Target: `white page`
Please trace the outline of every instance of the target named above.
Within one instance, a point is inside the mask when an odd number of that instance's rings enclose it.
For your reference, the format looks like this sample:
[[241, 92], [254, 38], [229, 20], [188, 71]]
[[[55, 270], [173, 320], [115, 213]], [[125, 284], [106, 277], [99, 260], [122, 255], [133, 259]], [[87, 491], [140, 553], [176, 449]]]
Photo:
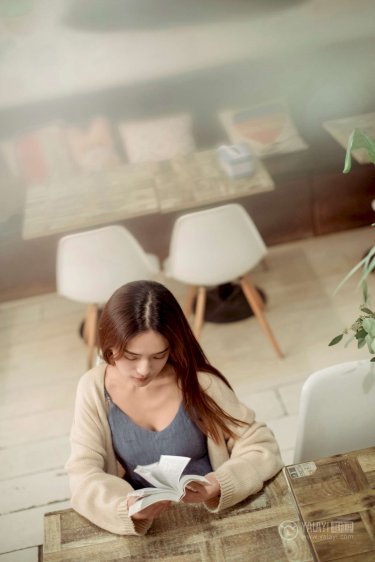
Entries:
[[205, 484], [209, 484], [209, 480], [207, 480], [204, 476], [196, 475], [185, 475], [181, 478], [179, 486], [183, 491], [189, 482], [196, 482], [197, 485], [201, 485], [204, 486]]
[[180, 494], [173, 491], [164, 490], [158, 494], [148, 496], [141, 498], [137, 501], [129, 508], [128, 512], [129, 516], [131, 516], [140, 511], [151, 505], [160, 501], [171, 501], [178, 502], [180, 498]]
[[180, 477], [191, 458], [187, 457], [168, 455], [161, 455], [159, 462], [148, 465], [136, 467], [135, 472], [139, 474], [151, 484], [157, 487], [167, 488], [170, 487], [178, 491]]

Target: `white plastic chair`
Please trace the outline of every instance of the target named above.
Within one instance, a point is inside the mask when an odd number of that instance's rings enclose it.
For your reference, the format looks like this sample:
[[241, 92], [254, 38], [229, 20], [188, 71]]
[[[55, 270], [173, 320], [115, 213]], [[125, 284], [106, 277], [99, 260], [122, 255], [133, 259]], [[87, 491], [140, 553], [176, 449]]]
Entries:
[[297, 435], [294, 459], [295, 464], [315, 459], [321, 457], [334, 455], [375, 445], [375, 364], [367, 360], [360, 360], [335, 365], [318, 371], [309, 376], [302, 389]]
[[194, 328], [195, 336], [199, 338], [204, 316], [207, 286], [215, 286], [239, 279], [245, 296], [260, 324], [279, 356], [283, 355], [263, 312], [263, 304], [247, 273], [259, 263], [267, 253], [267, 249], [257, 229], [245, 209], [239, 203], [226, 205], [184, 215], [176, 220], [172, 233], [169, 256], [164, 265], [166, 275], [190, 285], [184, 309], [187, 317], [191, 314], [194, 299], [198, 293]]
[[128, 230], [121, 226], [112, 225], [88, 231], [69, 235], [59, 239], [57, 251], [57, 292], [66, 298], [88, 304], [85, 321], [84, 339], [88, 346], [88, 365], [91, 369], [95, 353], [98, 310], [98, 305], [106, 302], [116, 289], [128, 282], [144, 279], [152, 279], [160, 270], [158, 258], [150, 254], [146, 254], [138, 242]]

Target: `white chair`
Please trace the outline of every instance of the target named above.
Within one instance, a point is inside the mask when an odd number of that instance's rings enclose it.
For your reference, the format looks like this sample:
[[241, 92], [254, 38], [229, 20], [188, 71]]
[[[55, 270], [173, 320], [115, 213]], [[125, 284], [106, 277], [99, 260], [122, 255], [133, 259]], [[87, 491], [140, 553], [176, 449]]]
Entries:
[[218, 207], [183, 215], [176, 220], [172, 233], [169, 256], [164, 265], [166, 275], [189, 285], [189, 290], [184, 309], [187, 318], [191, 313], [194, 300], [198, 294], [194, 327], [195, 336], [199, 338], [204, 316], [207, 286], [215, 286], [239, 279], [244, 295], [279, 357], [283, 355], [263, 312], [263, 303], [247, 274], [253, 268], [263, 259], [268, 251], [256, 227], [244, 208], [236, 203]]
[[140, 245], [130, 232], [122, 226], [112, 225], [88, 231], [69, 235], [59, 239], [57, 251], [57, 292], [67, 298], [88, 304], [85, 321], [84, 339], [88, 346], [88, 366], [91, 367], [95, 353], [98, 310], [98, 305], [106, 302], [116, 289], [128, 282], [145, 279], [150, 279], [160, 271], [158, 258], [154, 255], [146, 254]]
[[298, 463], [368, 447], [375, 445], [375, 364], [367, 360], [360, 360], [335, 365], [318, 371], [309, 376], [302, 389], [296, 444], [294, 456], [294, 463]]

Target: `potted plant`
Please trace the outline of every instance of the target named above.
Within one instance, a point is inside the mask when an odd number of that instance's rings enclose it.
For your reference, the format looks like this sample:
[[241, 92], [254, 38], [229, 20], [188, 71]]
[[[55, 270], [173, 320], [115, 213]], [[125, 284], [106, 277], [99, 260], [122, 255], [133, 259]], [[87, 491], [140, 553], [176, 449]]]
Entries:
[[[369, 352], [374, 355], [370, 361], [375, 362], [375, 313], [371, 308], [369, 304], [369, 297], [367, 280], [368, 276], [375, 268], [375, 245], [367, 253], [365, 257], [348, 273], [338, 286], [335, 292], [357, 271], [361, 271], [362, 273], [359, 283], [362, 289], [362, 293], [363, 301], [360, 307], [360, 314], [351, 326], [333, 339], [329, 344], [330, 346], [335, 345], [341, 341], [345, 335], [349, 335], [352, 331], [348, 342], [355, 338], [359, 349], [367, 345]], [[354, 129], [350, 136], [346, 153], [345, 163], [343, 172], [348, 173], [351, 169], [351, 154], [353, 150], [363, 148], [367, 150], [371, 162], [375, 165], [375, 141], [371, 139], [362, 131], [358, 129]]]

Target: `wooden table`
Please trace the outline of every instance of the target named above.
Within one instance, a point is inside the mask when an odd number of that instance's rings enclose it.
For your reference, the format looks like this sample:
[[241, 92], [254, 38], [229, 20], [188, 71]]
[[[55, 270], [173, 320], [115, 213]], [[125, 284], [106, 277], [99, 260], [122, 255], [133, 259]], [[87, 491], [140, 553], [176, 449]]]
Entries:
[[274, 189], [274, 182], [262, 162], [257, 162], [254, 174], [244, 178], [232, 180], [220, 169], [214, 149], [176, 157], [168, 161], [137, 164], [121, 165], [110, 170], [77, 176], [63, 181], [55, 181], [27, 188], [24, 212], [23, 238], [28, 239], [68, 232], [149, 214], [172, 212], [225, 201]]
[[[289, 484], [298, 506], [305, 533], [313, 547], [317, 560], [324, 562], [336, 560], [343, 562], [375, 562], [375, 447], [322, 459], [312, 462], [289, 466], [284, 469]], [[295, 533], [299, 532], [296, 527]]]
[[45, 514], [45, 532], [43, 552], [39, 558], [45, 562], [102, 561], [155, 562], [251, 562], [327, 562], [335, 560], [342, 562], [373, 562], [375, 558], [375, 447], [367, 449], [317, 460], [312, 462], [289, 466], [267, 483], [262, 491], [234, 507], [216, 515], [208, 513], [204, 508], [180, 504], [172, 507], [156, 520], [146, 536], [142, 537], [113, 535], [97, 527], [70, 509]]
[[258, 562], [310, 562], [314, 560], [308, 541], [305, 537], [293, 496], [282, 471], [275, 478], [268, 482], [262, 491], [234, 507], [220, 514], [211, 514], [202, 506], [195, 507], [181, 504], [169, 508], [153, 525], [144, 537], [113, 535], [97, 527], [70, 509], [51, 513], [45, 515], [44, 562], [108, 562], [112, 560], [130, 562], [244, 562], [256, 560]]
[[[346, 150], [351, 132], [356, 128], [360, 129], [371, 138], [375, 138], [375, 112], [370, 112], [372, 113], [361, 114], [340, 119], [332, 120], [323, 122], [323, 126], [340, 145]], [[365, 164], [371, 162], [367, 152], [365, 149], [357, 149], [352, 152], [352, 155], [357, 162], [361, 164]]]

